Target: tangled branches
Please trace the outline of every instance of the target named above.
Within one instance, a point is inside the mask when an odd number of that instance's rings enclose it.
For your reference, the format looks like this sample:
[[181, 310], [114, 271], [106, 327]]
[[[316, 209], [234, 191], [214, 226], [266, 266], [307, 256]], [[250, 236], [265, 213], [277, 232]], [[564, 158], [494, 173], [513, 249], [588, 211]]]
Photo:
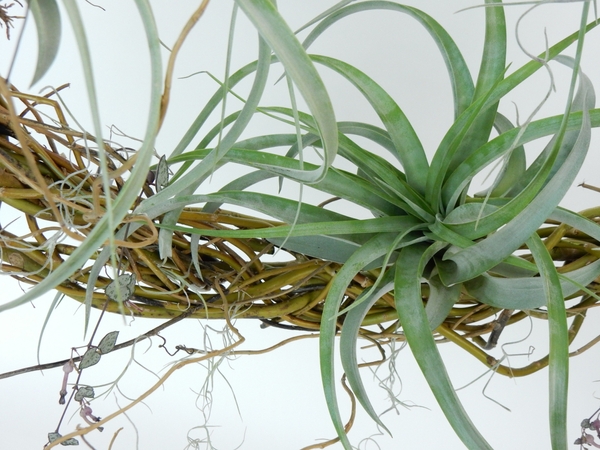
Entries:
[[[123, 303], [109, 290], [114, 279], [107, 275], [90, 278], [92, 261], [75, 271], [55, 289], [80, 302], [86, 302], [86, 290], [91, 289], [91, 306], [110, 312], [121, 312], [122, 305], [135, 317], [173, 319], [187, 312], [185, 316], [209, 319], [248, 318], [261, 320], [264, 325], [299, 330], [319, 330], [324, 300], [340, 265], [276, 247], [264, 238], [212, 238], [184, 231], [173, 231], [171, 257], [160, 258], [157, 240], [161, 217], [152, 218], [134, 213], [137, 204], [153, 195], [165, 185], [164, 174], [167, 166], [163, 160], [151, 172], [128, 216], [117, 228], [125, 237], [116, 240], [116, 268], [111, 260], [105, 265], [132, 283]], [[41, 97], [22, 93], [13, 88], [9, 95], [24, 106], [19, 116], [10, 111], [8, 99], [3, 99], [0, 112], [0, 201], [20, 211], [30, 231], [22, 235], [11, 231], [14, 226], [4, 224], [1, 234], [2, 271], [24, 283], [37, 284], [66, 261], [106, 212], [107, 204], [118, 195], [136, 158], [133, 150], [104, 143], [103, 148], [93, 148], [94, 136], [70, 128], [59, 105], [51, 96]], [[484, 351], [495, 346], [503, 329], [527, 317], [546, 318], [545, 310], [512, 311], [494, 308], [463, 292], [436, 331], [439, 340], [454, 342], [497, 371], [510, 376], [526, 375], [546, 366], [547, 357], [521, 369], [509, 370]], [[597, 242], [577, 231], [557, 223], [548, 223], [539, 232], [564, 274], [598, 259]], [[257, 229], [282, 225], [278, 222], [219, 209], [211, 213], [188, 205], [179, 216], [178, 224], [198, 230], [221, 229]], [[380, 342], [403, 339], [394, 304], [393, 292], [388, 292], [376, 301], [362, 322], [361, 335]], [[575, 337], [585, 317], [585, 311], [596, 304], [597, 283], [592, 283], [587, 294], [575, 293], [567, 314], [576, 316], [570, 327], [571, 340]], [[346, 290], [342, 309], [348, 306], [377, 280], [382, 268], [359, 273]], [[106, 157], [109, 186], [103, 185], [101, 151]], [[594, 209], [582, 213], [593, 220], [599, 220], [600, 210]], [[427, 303], [431, 287], [425, 283], [421, 286], [423, 299]], [[54, 112], [54, 120], [41, 110], [46, 107]], [[342, 328], [344, 318], [341, 314], [337, 325]], [[127, 232], [133, 222], [137, 225], [133, 232]], [[531, 255], [525, 253], [522, 258], [531, 260]]]

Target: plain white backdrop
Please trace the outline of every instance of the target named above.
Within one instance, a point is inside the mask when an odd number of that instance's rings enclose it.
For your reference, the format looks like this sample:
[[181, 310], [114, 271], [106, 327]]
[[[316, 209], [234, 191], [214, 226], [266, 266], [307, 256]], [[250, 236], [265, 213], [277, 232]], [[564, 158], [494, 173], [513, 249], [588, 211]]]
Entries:
[[[109, 424], [103, 433], [95, 431], [87, 437], [96, 449], [106, 449], [116, 429], [123, 427], [112, 449], [183, 449], [190, 439], [204, 439], [208, 430], [215, 449], [296, 449], [334, 437], [320, 385], [317, 339], [310, 339], [261, 355], [222, 361], [218, 367], [189, 366], [174, 375], [147, 402]], [[370, 12], [346, 19], [325, 33], [311, 48], [311, 52], [338, 57], [364, 70], [392, 94], [412, 122], [430, 157], [452, 120], [451, 92], [442, 60], [430, 36], [410, 17], [388, 12]], [[80, 1], [91, 49], [106, 138], [112, 124], [133, 138], [143, 136], [148, 109], [148, 60], [144, 34], [133, 1], [97, 0], [104, 10]], [[459, 393], [472, 419], [495, 449], [550, 448], [547, 414], [547, 369], [527, 378], [512, 380], [488, 374]], [[217, 86], [202, 70], [222, 78], [232, 1], [213, 0], [182, 50], [177, 63], [171, 104], [157, 143], [158, 154], [169, 154]], [[350, 438], [360, 449], [421, 448], [462, 449], [431, 394], [407, 347], [394, 359], [400, 377], [396, 384], [397, 399], [415, 408], [399, 407], [382, 418], [394, 436], [377, 435], [377, 428], [360, 409]], [[0, 380], [0, 449], [40, 449], [46, 441], [46, 433], [54, 430], [63, 408], [57, 403], [63, 371], [56, 369]], [[53, 295], [48, 295], [20, 308], [0, 314], [0, 373], [35, 364], [39, 334]], [[114, 391], [93, 403], [94, 414], [103, 417], [143, 393], [174, 359], [156, 347], [162, 342], [156, 338], [135, 347], [135, 358]], [[448, 30], [466, 57], [473, 74], [477, 73], [483, 37], [483, 8], [456, 12], [477, 3], [469, 0], [405, 2], [428, 12]], [[89, 108], [74, 39], [64, 14], [63, 39], [57, 61], [41, 82], [32, 87], [32, 93], [68, 82], [72, 85], [61, 94], [77, 121], [91, 131]], [[522, 43], [532, 54], [543, 52], [546, 34], [551, 45], [578, 28], [581, 3], [542, 6], [521, 22]], [[71, 347], [84, 345], [83, 311], [74, 300], [65, 299], [51, 317], [40, 347], [41, 363], [68, 358]], [[573, 441], [578, 437], [580, 421], [598, 408], [597, 388], [599, 347], [571, 360], [569, 427]], [[366, 102], [338, 76], [322, 72], [331, 94], [338, 120], [379, 121]], [[548, 75], [542, 72], [511, 94], [501, 105], [501, 112], [516, 121], [516, 107], [523, 121], [548, 90]], [[162, 40], [171, 47], [185, 21], [200, 2], [152, 1]], [[485, 367], [460, 350], [446, 344], [440, 347], [456, 387], [464, 386], [486, 372]], [[536, 320], [530, 338], [506, 348], [513, 366], [523, 366], [547, 354], [547, 327]], [[37, 40], [33, 23], [28, 23], [10, 79], [20, 90], [27, 90], [35, 63]], [[206, 327], [222, 330], [223, 323], [190, 320], [162, 333], [171, 349], [180, 344], [202, 349]], [[131, 349], [104, 356], [100, 364], [86, 371], [84, 382], [95, 386], [108, 385], [123, 372], [132, 355]], [[257, 34], [240, 11], [238, 18], [232, 64], [234, 70], [256, 58]], [[277, 3], [294, 30], [336, 2], [283, 0]], [[259, 323], [238, 321], [247, 349], [262, 349], [294, 334], [277, 329], [260, 329]], [[119, 343], [157, 326], [158, 321], [104, 318], [99, 335], [119, 329]], [[562, 113], [571, 72], [553, 63], [558, 88], [537, 117]], [[517, 20], [528, 6], [508, 7], [510, 73], [528, 60], [517, 46], [513, 31]], [[597, 60], [600, 32], [593, 30], [587, 38], [583, 69], [599, 88], [600, 66]], [[599, 185], [599, 134], [595, 132], [589, 157], [578, 180]], [[577, 211], [598, 204], [599, 194], [574, 186], [563, 204]], [[273, 84], [281, 72], [276, 67], [262, 105], [287, 104], [286, 86]], [[0, 39], [0, 75], [6, 76], [20, 26], [18, 22], [11, 42]], [[363, 375], [377, 409], [383, 413], [390, 404], [367, 368]], [[582, 332], [571, 348], [578, 348], [598, 333], [600, 318], [591, 310]], [[2, 302], [16, 298], [25, 287], [6, 276], [1, 279]], [[503, 337], [501, 343], [526, 337], [531, 324], [525, 322]], [[236, 174], [219, 174], [200, 189], [211, 193]], [[83, 420], [71, 409], [60, 431], [65, 435]], [[245, 135], [277, 131], [259, 119]], [[0, 222], [4, 227], [15, 214], [2, 204]], [[220, 332], [210, 332], [213, 348], [222, 345]], [[338, 389], [345, 418], [349, 404], [342, 390]], [[296, 198], [299, 191], [290, 184], [283, 193]], [[17, 220], [10, 230], [26, 229], [24, 219]], [[378, 355], [367, 349], [359, 357], [365, 361]], [[204, 386], [208, 369], [216, 371], [209, 386]], [[531, 147], [530, 162], [541, 144]], [[134, 142], [115, 137], [118, 141], [134, 147]], [[235, 90], [247, 93], [248, 82]], [[276, 184], [262, 186], [275, 192]], [[240, 107], [231, 101], [230, 112]], [[374, 435], [372, 443], [360, 441]]]

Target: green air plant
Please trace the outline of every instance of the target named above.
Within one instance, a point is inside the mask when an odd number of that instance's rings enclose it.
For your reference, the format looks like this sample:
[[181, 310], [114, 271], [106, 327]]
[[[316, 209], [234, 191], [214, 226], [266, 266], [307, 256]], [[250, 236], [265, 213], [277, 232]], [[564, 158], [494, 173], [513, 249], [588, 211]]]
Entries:
[[[588, 22], [589, 2], [583, 2], [580, 29], [549, 47], [521, 67], [506, 69], [507, 31], [502, 3], [490, 0], [485, 2], [485, 38], [479, 71], [474, 80], [455, 41], [435, 19], [419, 9], [390, 1], [340, 2], [307, 25], [311, 30], [302, 41], [290, 29], [271, 0], [236, 0], [235, 7], [247, 16], [260, 35], [258, 60], [226, 76], [175, 149], [152, 164], [154, 139], [166, 112], [174, 49], [163, 88], [158, 35], [148, 3], [136, 2], [148, 36], [153, 79], [147, 137], [138, 151], [103, 142], [97, 117], [94, 135], [72, 130], [55, 98], [59, 89], [45, 97], [24, 94], [4, 80], [0, 84], [0, 200], [23, 213], [30, 231], [19, 236], [6, 227], [1, 231], [2, 270], [34, 287], [19, 298], [0, 305], [0, 311], [21, 305], [52, 288], [86, 305], [86, 328], [91, 309], [175, 321], [185, 317], [228, 320], [251, 318], [273, 327], [319, 332], [322, 385], [331, 418], [343, 447], [352, 448], [338, 406], [334, 368], [335, 339], [339, 337], [341, 361], [352, 393], [375, 422], [385, 428], [363, 385], [356, 356], [359, 338], [381, 345], [406, 340], [449, 423], [468, 449], [491, 448], [462, 407], [435, 343], [441, 341], [454, 343], [500, 375], [524, 376], [549, 366], [549, 416], [553, 449], [566, 448], [569, 345], [581, 329], [588, 309], [598, 305], [600, 208], [574, 212], [558, 205], [577, 177], [590, 146], [591, 129], [600, 125], [593, 84], [579, 66], [585, 37], [598, 23]], [[446, 66], [454, 101], [454, 120], [430, 159], [401, 105], [365, 72], [339, 59], [310, 53], [310, 47], [337, 22], [372, 9], [406, 14], [418, 22], [435, 41]], [[564, 113], [515, 125], [498, 110], [504, 96], [553, 62], [573, 71]], [[488, 353], [498, 342], [504, 329], [529, 317], [549, 321], [549, 354], [523, 367], [509, 367]], [[380, 124], [337, 121], [327, 89], [316, 67], [337, 73], [363, 95], [380, 119]], [[332, 199], [318, 205], [251, 190], [257, 183], [272, 178], [313, 188]], [[191, 143], [239, 82], [254, 77], [242, 110], [225, 115], [189, 149]], [[275, 63], [284, 69], [283, 81], [290, 87], [291, 107], [261, 105], [270, 69]], [[211, 194], [197, 194], [197, 188], [213, 174], [234, 163], [254, 169]], [[262, 115], [290, 126], [290, 132], [241, 138], [253, 116]], [[64, 2], [77, 35], [85, 71], [91, 74], [83, 29], [75, 2]], [[469, 194], [473, 179], [496, 161], [501, 167], [493, 185], [482, 194]], [[55, 3], [30, 2], [39, 32], [45, 20], [59, 21], [58, 11], [38, 11]], [[533, 161], [526, 161], [525, 144], [550, 136], [551, 140]], [[46, 55], [55, 55], [60, 36], [46, 40]], [[327, 208], [336, 199], [344, 202], [343, 214]], [[255, 211], [261, 218], [235, 212], [237, 205]], [[191, 28], [207, 6], [204, 1], [188, 24]], [[52, 60], [39, 62], [36, 77], [42, 76]], [[340, 155], [352, 168], [337, 168], [335, 157]], [[295, 104], [299, 92], [308, 108], [304, 112]], [[42, 108], [55, 111], [55, 121], [46, 120]], [[574, 43], [577, 47], [574, 58], [562, 53]], [[357, 210], [370, 212], [369, 219], [351, 213]], [[95, 93], [90, 83], [90, 101], [94, 105]]]

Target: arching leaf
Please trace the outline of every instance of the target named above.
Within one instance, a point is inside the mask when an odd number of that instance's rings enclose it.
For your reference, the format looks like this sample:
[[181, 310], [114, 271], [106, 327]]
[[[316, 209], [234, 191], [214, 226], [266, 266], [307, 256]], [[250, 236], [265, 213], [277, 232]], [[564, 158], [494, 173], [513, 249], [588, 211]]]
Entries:
[[436, 399], [451, 426], [468, 449], [491, 450], [491, 447], [481, 435], [466, 413], [450, 380], [444, 364], [432, 335], [421, 297], [421, 278], [427, 254], [427, 246], [423, 244], [416, 244], [402, 249], [396, 262], [394, 294], [396, 307], [404, 333], [414, 356]]
[[30, 10], [33, 16], [36, 27], [38, 39], [38, 57], [34, 74], [31, 85], [37, 83], [45, 74], [53, 63], [58, 52], [61, 36], [61, 21], [60, 12], [56, 0], [28, 0]]

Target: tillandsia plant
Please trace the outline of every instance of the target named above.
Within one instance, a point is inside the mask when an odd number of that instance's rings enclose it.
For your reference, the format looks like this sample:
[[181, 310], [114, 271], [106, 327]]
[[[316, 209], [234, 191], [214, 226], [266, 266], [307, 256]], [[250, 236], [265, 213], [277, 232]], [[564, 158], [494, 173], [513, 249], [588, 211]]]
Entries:
[[[600, 125], [593, 84], [580, 67], [586, 34], [598, 24], [589, 18], [590, 2], [582, 2], [580, 29], [543, 49], [522, 67], [507, 70], [507, 27], [502, 2], [485, 1], [485, 36], [479, 72], [473, 77], [455, 41], [434, 18], [419, 9], [391, 1], [341, 1], [303, 27], [312, 29], [301, 41], [270, 0], [235, 0], [232, 27], [239, 8], [259, 32], [258, 60], [230, 73], [230, 45], [225, 78], [172, 152], [157, 156], [153, 144], [167, 112], [175, 59], [182, 44], [207, 7], [207, 0], [198, 5], [173, 47], [163, 76], [159, 37], [150, 4], [136, 0], [150, 50], [152, 85], [147, 131], [138, 150], [103, 140], [85, 31], [76, 1], [63, 2], [79, 44], [94, 120], [94, 134], [72, 129], [59, 103], [60, 87], [43, 96], [22, 93], [8, 80], [0, 79], [0, 200], [23, 214], [30, 230], [17, 234], [5, 223], [1, 235], [2, 271], [33, 287], [17, 299], [1, 304], [0, 311], [20, 306], [53, 289], [84, 304], [87, 330], [92, 310], [169, 320], [143, 336], [149, 337], [185, 318], [224, 319], [238, 340], [215, 352], [178, 347], [191, 357], [176, 364], [145, 395], [103, 420], [92, 414], [93, 387], [80, 383], [83, 370], [99, 362], [102, 355], [133, 343], [117, 343], [117, 331], [96, 342], [96, 325], [84, 353], [56, 363], [65, 373], [59, 399], [68, 405], [68, 374], [78, 371], [71, 395], [90, 427], [62, 436], [58, 427], [49, 434], [49, 446], [76, 442], [76, 437], [98, 428], [154, 391], [174, 370], [191, 363], [234, 354], [242, 340], [233, 321], [253, 317], [268, 326], [319, 333], [322, 385], [337, 438], [345, 448], [352, 448], [338, 405], [334, 367], [337, 336], [343, 368], [352, 394], [380, 427], [388, 430], [370, 400], [360, 375], [356, 347], [363, 338], [380, 347], [406, 340], [448, 422], [468, 449], [492, 448], [468, 416], [457, 395], [435, 343], [451, 341], [497, 373], [511, 377], [527, 375], [549, 367], [549, 419], [553, 449], [567, 448], [567, 407], [570, 343], [575, 339], [590, 308], [598, 304], [600, 208], [576, 212], [558, 206], [576, 178], [590, 147], [591, 129]], [[446, 66], [454, 101], [454, 120], [430, 159], [401, 105], [367, 73], [337, 58], [310, 54], [311, 45], [337, 23], [370, 10], [398, 12], [414, 18], [435, 41]], [[549, 70], [552, 61], [572, 70], [567, 104], [562, 114], [515, 125], [499, 111], [502, 100], [539, 70]], [[549, 321], [549, 354], [523, 367], [511, 367], [490, 355], [504, 329], [528, 317]], [[336, 120], [333, 106], [317, 66], [335, 72], [363, 95], [380, 119], [380, 124]], [[40, 54], [34, 80], [40, 79], [54, 60], [60, 40], [60, 13], [55, 1], [29, 1], [40, 38]], [[312, 188], [331, 198], [319, 204], [251, 190], [255, 184], [271, 178]], [[290, 98], [290, 107], [261, 105], [272, 65], [282, 67]], [[255, 169], [208, 195], [196, 192], [212, 175], [234, 164]], [[289, 127], [289, 133], [242, 136], [257, 114]], [[496, 161], [501, 165], [492, 186], [480, 194], [471, 193], [472, 180]], [[552, 138], [533, 161], [527, 161], [524, 145], [546, 137]], [[226, 115], [227, 98], [243, 99], [243, 109]], [[248, 77], [254, 77], [248, 95], [241, 98], [235, 88]], [[239, 206], [255, 211], [259, 217], [232, 211]], [[344, 202], [339, 213], [327, 207], [334, 201]], [[303, 112], [296, 99], [299, 92], [308, 108]], [[575, 43], [574, 58], [562, 53]], [[336, 155], [352, 166], [337, 167]], [[370, 218], [353, 215], [353, 211], [368, 211]], [[222, 108], [216, 124], [208, 122]]]

